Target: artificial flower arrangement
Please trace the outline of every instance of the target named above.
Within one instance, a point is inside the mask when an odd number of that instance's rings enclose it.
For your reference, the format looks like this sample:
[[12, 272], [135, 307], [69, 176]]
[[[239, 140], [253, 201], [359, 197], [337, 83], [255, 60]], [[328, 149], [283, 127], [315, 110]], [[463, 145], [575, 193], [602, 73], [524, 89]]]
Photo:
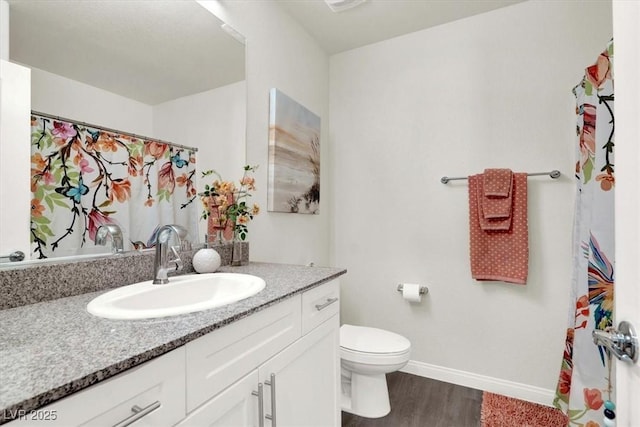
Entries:
[[248, 223], [258, 214], [260, 209], [258, 205], [254, 203], [249, 209], [246, 198], [251, 197], [251, 192], [255, 190], [255, 179], [250, 175], [256, 170], [258, 166], [245, 165], [244, 173], [239, 183], [239, 187], [232, 181], [224, 181], [215, 170], [207, 170], [202, 173], [203, 178], [212, 175], [218, 178], [210, 185], [206, 184], [203, 192], [199, 194], [203, 204], [202, 218], [208, 220], [208, 235], [221, 235], [227, 240], [246, 240], [248, 233]]

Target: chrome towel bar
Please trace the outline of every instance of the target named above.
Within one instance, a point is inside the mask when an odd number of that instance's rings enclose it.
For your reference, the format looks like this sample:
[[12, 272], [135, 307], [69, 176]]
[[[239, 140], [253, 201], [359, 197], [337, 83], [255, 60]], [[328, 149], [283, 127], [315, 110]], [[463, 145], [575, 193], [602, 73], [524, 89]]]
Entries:
[[[558, 170], [551, 170], [553, 171], [546, 172], [542, 172], [528, 173], [527, 176], [542, 176], [547, 175], [551, 177], [552, 179], [556, 179], [560, 177], [562, 173]], [[450, 181], [455, 180], [466, 180], [469, 178], [467, 177], [451, 177], [443, 176], [440, 180], [442, 184], [446, 184]]]
[[21, 251], [15, 251], [10, 254], [4, 256], [0, 256], [0, 259], [4, 259], [8, 258], [10, 262], [16, 262], [24, 260], [25, 256], [25, 254]]

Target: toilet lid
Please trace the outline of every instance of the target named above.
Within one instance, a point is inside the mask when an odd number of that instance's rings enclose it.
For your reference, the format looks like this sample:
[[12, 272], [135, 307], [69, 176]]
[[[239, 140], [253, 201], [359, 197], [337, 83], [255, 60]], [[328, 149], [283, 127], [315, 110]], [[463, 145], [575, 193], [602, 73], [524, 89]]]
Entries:
[[407, 351], [410, 347], [410, 341], [406, 338], [400, 335], [384, 330], [375, 328], [356, 326], [344, 324], [340, 329], [340, 346], [349, 350], [367, 353], [398, 353]]

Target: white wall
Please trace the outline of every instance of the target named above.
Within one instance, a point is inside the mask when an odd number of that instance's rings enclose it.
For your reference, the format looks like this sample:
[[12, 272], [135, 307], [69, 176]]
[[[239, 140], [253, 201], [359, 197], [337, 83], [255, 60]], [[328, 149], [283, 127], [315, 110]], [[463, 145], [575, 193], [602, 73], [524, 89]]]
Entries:
[[[330, 66], [331, 165], [333, 185], [333, 264], [349, 269], [342, 282], [342, 322], [385, 328], [407, 336], [413, 345], [410, 371], [550, 404], [560, 367], [569, 306], [574, 185], [572, 180], [574, 165], [575, 105], [571, 90], [581, 79], [585, 67], [593, 63], [612, 35], [611, 2], [531, 1], [332, 56]], [[466, 176], [490, 167], [505, 167], [530, 172], [560, 169], [564, 176], [556, 182], [544, 177], [529, 178], [529, 210], [530, 265], [527, 286], [498, 283], [478, 283], [470, 278], [468, 239], [468, 201], [466, 181], [440, 184], [440, 176]], [[395, 287], [404, 281], [428, 285], [430, 292], [420, 305], [411, 305], [403, 300]]]
[[[211, 183], [213, 178], [206, 178], [206, 182], [200, 177], [203, 170], [215, 169], [224, 179], [237, 181], [242, 177], [245, 160], [246, 83], [242, 81], [230, 85], [153, 106], [153, 136], [165, 140], [191, 147], [198, 147], [196, 168], [197, 174], [198, 190], [203, 192], [205, 183]], [[200, 221], [199, 240], [203, 241], [206, 231], [206, 221]]]
[[146, 136], [152, 136], [152, 109], [149, 105], [64, 77], [32, 67], [32, 109], [40, 112], [110, 128]]
[[[328, 78], [329, 60], [326, 54], [304, 29], [274, 2], [214, 2], [205, 0], [200, 2], [217, 16], [244, 35], [247, 43], [246, 58], [247, 88], [247, 163], [260, 166], [255, 176], [258, 190], [254, 199], [262, 207], [262, 211], [249, 226], [249, 239], [251, 243], [251, 260], [301, 264], [313, 262], [317, 265], [329, 265], [330, 243], [330, 198], [329, 177], [330, 173], [329, 140]], [[321, 198], [319, 215], [309, 215], [267, 212], [268, 133], [269, 105], [269, 91], [274, 86], [321, 117]]]

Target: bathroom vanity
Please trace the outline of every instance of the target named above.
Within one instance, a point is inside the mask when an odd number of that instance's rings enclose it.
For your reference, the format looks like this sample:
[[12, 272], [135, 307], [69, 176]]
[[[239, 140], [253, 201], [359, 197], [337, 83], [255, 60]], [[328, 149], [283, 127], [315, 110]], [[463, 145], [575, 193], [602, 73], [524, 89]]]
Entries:
[[[6, 345], [13, 343], [13, 348], [0, 349], [0, 369], [11, 374], [0, 385], [0, 400], [6, 420], [18, 418], [7, 425], [148, 425], [159, 426], [244, 425], [275, 426], [310, 425], [327, 426], [340, 424], [339, 299], [339, 277], [346, 271], [339, 269], [253, 263], [242, 267], [223, 267], [220, 271], [248, 273], [264, 278], [267, 287], [257, 295], [227, 306], [192, 314], [137, 321], [107, 320], [86, 313], [86, 303], [100, 293], [87, 294], [0, 311], [0, 320], [9, 327]], [[43, 316], [54, 319], [54, 324], [43, 330]], [[28, 324], [19, 338], [18, 317]], [[49, 343], [50, 347], [30, 341], [38, 336]]]

